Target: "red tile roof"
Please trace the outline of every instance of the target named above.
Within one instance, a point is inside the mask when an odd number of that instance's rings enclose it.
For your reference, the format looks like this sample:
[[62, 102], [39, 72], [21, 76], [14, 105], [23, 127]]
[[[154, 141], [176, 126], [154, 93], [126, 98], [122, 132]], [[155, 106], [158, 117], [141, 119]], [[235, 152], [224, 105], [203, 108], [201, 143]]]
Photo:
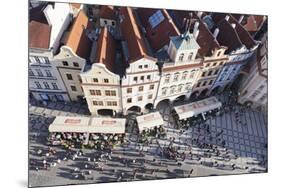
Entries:
[[103, 5], [102, 5], [100, 9], [100, 18], [108, 19], [113, 20], [115, 19], [115, 13], [114, 8], [113, 6]]
[[81, 3], [70, 3], [71, 6], [77, 9], [79, 9], [81, 7]]
[[252, 15], [247, 18], [247, 22], [244, 26], [245, 29], [252, 34], [258, 31], [259, 30], [266, 19], [266, 17], [262, 15]]
[[86, 33], [86, 29], [89, 29], [91, 26], [87, 16], [85, 15], [84, 11], [80, 10], [77, 16], [74, 21], [73, 25], [72, 26], [66, 42], [66, 46], [70, 47], [73, 51], [75, 53], [79, 56], [83, 58], [88, 58], [91, 51], [91, 47], [92, 43], [88, 37]]
[[106, 27], [104, 27], [101, 31], [97, 44], [96, 58], [95, 61], [96, 63], [100, 63], [104, 64], [109, 71], [114, 72], [114, 66], [116, 54], [116, 42], [108, 31]]
[[146, 31], [146, 34], [151, 46], [155, 52], [162, 48], [164, 46], [168, 44], [169, 44], [170, 38], [172, 36], [176, 36], [180, 35], [180, 33], [178, 29], [175, 25], [167, 10], [163, 9], [161, 9], [161, 13], [163, 14], [164, 18], [164, 20], [160, 23], [156, 27], [152, 28], [149, 22], [149, 18], [156, 12], [160, 9], [158, 9], [139, 8], [137, 11], [141, 22]]
[[47, 25], [49, 24], [41, 23], [36, 21], [32, 21], [30, 22], [29, 23], [29, 47], [32, 48], [40, 48], [49, 49], [50, 40], [51, 30], [51, 26]]
[[127, 43], [129, 53], [129, 57], [128, 61], [131, 63], [143, 57], [148, 57], [148, 51], [145, 45], [145, 43], [143, 37], [140, 32], [137, 24], [135, 16], [132, 9], [128, 7], [124, 7], [120, 8], [120, 14], [122, 15], [123, 19], [124, 20], [120, 23], [120, 27], [122, 35], [122, 36]]

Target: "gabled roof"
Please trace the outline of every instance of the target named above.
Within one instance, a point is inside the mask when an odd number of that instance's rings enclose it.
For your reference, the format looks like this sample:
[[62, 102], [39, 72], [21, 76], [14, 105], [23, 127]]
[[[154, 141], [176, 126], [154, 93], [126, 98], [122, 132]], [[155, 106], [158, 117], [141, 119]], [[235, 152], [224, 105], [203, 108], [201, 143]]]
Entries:
[[123, 19], [122, 20], [120, 24], [121, 31], [123, 39], [126, 41], [128, 49], [128, 61], [131, 63], [143, 57], [148, 57], [148, 51], [145, 45], [145, 43], [142, 35], [141, 34], [137, 24], [135, 16], [132, 9], [129, 7], [123, 7], [121, 8], [120, 9], [120, 13]]
[[97, 44], [96, 58], [95, 61], [96, 63], [100, 63], [104, 64], [109, 71], [114, 72], [114, 66], [116, 54], [116, 43], [115, 41], [105, 26], [104, 28], [102, 28]]
[[70, 3], [70, 4], [73, 8], [80, 9], [81, 5], [81, 3]]
[[[169, 44], [170, 38], [172, 36], [176, 36], [180, 35], [180, 33], [178, 29], [167, 11], [168, 10], [162, 9], [156, 9], [142, 8], [138, 8], [137, 11], [139, 17], [142, 25], [145, 29], [146, 33], [146, 35], [151, 46], [155, 52], [164, 47], [164, 46]], [[162, 15], [164, 19], [158, 24], [154, 27], [150, 24], [149, 19], [158, 11], [160, 11], [160, 16], [162, 13]]]
[[115, 20], [115, 14], [114, 7], [112, 6], [106, 5], [102, 5], [100, 9], [100, 18], [108, 19], [113, 20]]
[[76, 53], [79, 56], [86, 59], [87, 58], [88, 58], [91, 51], [91, 47], [92, 43], [90, 39], [88, 37], [86, 33], [86, 29], [90, 29], [91, 27], [90, 23], [87, 16], [85, 14], [83, 10], [80, 10], [76, 18], [75, 19], [73, 24], [71, 28], [65, 45], [71, 48], [75, 54]]
[[48, 24], [37, 22], [39, 21], [32, 21], [30, 22], [29, 23], [29, 47], [32, 48], [38, 48], [49, 49], [50, 40], [51, 30], [51, 26], [48, 25]]
[[184, 50], [195, 49], [199, 49], [200, 47], [193, 36], [193, 35], [187, 32], [186, 33], [179, 36], [176, 36], [170, 37], [171, 41], [174, 45], [177, 50]]
[[[236, 31], [235, 30], [227, 20], [223, 19], [221, 21], [216, 24], [219, 29], [219, 33], [217, 37], [217, 40], [220, 44], [221, 45], [228, 47], [228, 49], [226, 50], [226, 54], [227, 53], [231, 52], [239, 48], [243, 45]], [[214, 27], [213, 30], [215, 29]]]

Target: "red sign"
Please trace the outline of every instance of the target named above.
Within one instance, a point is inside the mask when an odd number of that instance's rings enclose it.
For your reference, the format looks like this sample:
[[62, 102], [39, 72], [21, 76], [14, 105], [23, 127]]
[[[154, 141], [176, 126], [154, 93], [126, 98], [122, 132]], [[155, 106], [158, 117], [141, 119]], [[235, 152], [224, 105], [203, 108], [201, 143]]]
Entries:
[[81, 120], [79, 119], [66, 119], [64, 123], [73, 124], [77, 124], [81, 122]]
[[116, 123], [116, 121], [114, 120], [103, 120], [102, 123], [104, 125], [111, 125]]

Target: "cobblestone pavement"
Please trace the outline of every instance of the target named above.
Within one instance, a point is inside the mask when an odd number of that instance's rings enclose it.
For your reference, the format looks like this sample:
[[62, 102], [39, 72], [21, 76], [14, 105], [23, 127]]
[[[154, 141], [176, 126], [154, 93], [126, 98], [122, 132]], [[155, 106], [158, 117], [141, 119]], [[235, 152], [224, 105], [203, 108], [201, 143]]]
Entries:
[[[53, 120], [56, 115], [77, 116], [83, 115], [87, 116], [88, 111], [85, 107], [80, 105], [50, 104], [46, 107], [40, 107], [30, 104], [29, 111], [30, 115], [29, 120], [29, 134], [30, 138], [29, 147], [30, 159], [29, 186], [44, 186], [74, 184], [143, 180], [167, 178], [175, 178], [205, 176], [211, 176], [231, 174], [241, 174], [267, 171], [267, 117], [265, 114], [238, 106], [234, 106], [234, 110], [208, 120], [203, 124], [196, 125], [187, 129], [177, 130], [173, 128], [173, 124], [170, 117], [170, 108], [164, 104], [160, 107], [160, 111], [166, 121], [164, 125], [167, 131], [167, 137], [164, 139], [151, 139], [148, 145], [137, 143], [135, 141], [138, 136], [132, 133], [126, 135], [126, 142], [122, 145], [113, 149], [110, 157], [102, 157], [100, 151], [85, 149], [83, 151], [83, 155], [79, 156], [74, 160], [68, 157], [66, 150], [59, 146], [53, 147], [57, 153], [51, 156], [46, 156], [48, 149], [46, 142], [47, 130], [49, 125]], [[171, 143], [178, 148], [178, 152], [185, 152], [187, 157], [181, 160], [171, 160], [161, 157], [160, 152], [163, 147], [167, 146]], [[198, 143], [213, 144], [217, 147], [218, 155], [210, 149], [200, 147], [197, 142], [195, 144], [193, 139], [198, 139]], [[41, 168], [44, 159], [50, 164], [57, 164], [46, 170]], [[74, 176], [84, 172], [86, 179], [80, 179]], [[223, 102], [228, 100], [227, 96], [223, 95], [218, 98]], [[237, 116], [235, 112], [240, 110], [244, 111]], [[72, 149], [72, 154], [78, 151], [78, 149]], [[100, 161], [93, 162], [95, 158], [100, 158]], [[40, 154], [37, 153], [39, 149], [43, 152]], [[206, 129], [206, 125], [209, 125], [209, 130]], [[226, 144], [221, 144], [223, 140]], [[74, 168], [78, 168], [79, 173]], [[193, 154], [188, 155], [189, 151]], [[173, 142], [170, 138], [174, 138]]]

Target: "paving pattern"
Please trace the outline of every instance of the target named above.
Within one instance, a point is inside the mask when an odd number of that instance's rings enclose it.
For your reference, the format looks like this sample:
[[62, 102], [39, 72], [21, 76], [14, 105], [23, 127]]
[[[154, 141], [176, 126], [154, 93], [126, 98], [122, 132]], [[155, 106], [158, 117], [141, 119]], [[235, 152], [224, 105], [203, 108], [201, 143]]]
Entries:
[[[43, 186], [107, 182], [144, 180], [168, 178], [176, 178], [233, 174], [240, 174], [256, 172], [267, 172], [267, 116], [260, 112], [255, 111], [239, 106], [233, 106], [233, 110], [207, 120], [204, 124], [199, 124], [187, 129], [177, 130], [173, 128], [173, 122], [171, 119], [169, 106], [164, 105], [159, 109], [165, 120], [164, 126], [167, 131], [167, 137], [163, 139], [152, 138], [149, 144], [141, 144], [136, 142], [138, 136], [132, 132], [135, 127], [129, 127], [129, 132], [126, 136], [124, 144], [113, 149], [110, 157], [100, 157], [102, 153], [96, 150], [83, 149], [83, 155], [74, 160], [69, 157], [65, 160], [63, 160], [67, 155], [66, 150], [59, 146], [53, 147], [56, 151], [56, 155], [46, 156], [48, 149], [46, 142], [47, 132], [49, 125], [57, 115], [76, 116], [88, 116], [89, 114], [86, 106], [77, 104], [73, 105], [60, 103], [43, 106], [37, 106], [30, 103], [29, 110], [30, 115], [29, 132], [30, 138], [29, 149], [31, 165], [29, 173], [29, 186]], [[172, 143], [174, 147], [178, 147], [178, 152], [186, 152], [186, 158], [182, 160], [171, 160], [163, 157], [159, 154], [162, 148], [167, 146]], [[199, 143], [212, 144], [217, 147], [216, 151], [219, 151], [219, 155], [209, 149], [203, 148], [193, 141], [198, 137]], [[48, 164], [52, 164], [56, 163], [56, 166], [52, 166], [47, 170], [33, 168], [42, 166], [43, 159], [47, 160]], [[78, 167], [80, 172], [85, 172], [87, 178], [82, 180], [73, 176], [78, 173], [73, 170]], [[219, 96], [221, 102], [226, 102], [229, 98], [225, 95]], [[97, 157], [101, 159], [95, 163], [93, 159]], [[72, 154], [78, 151], [78, 149], [71, 149]], [[42, 154], [37, 154], [38, 149], [42, 150]], [[206, 130], [206, 125], [209, 125], [209, 131]], [[218, 137], [215, 136], [222, 131], [221, 135]], [[86, 174], [90, 170], [92, 174]], [[221, 144], [224, 139], [225, 145]], [[58, 158], [62, 162], [57, 162]], [[212, 165], [214, 161], [217, 165]], [[193, 154], [188, 155], [189, 151]], [[235, 164], [236, 168], [231, 167]], [[239, 115], [235, 115], [240, 111]]]

